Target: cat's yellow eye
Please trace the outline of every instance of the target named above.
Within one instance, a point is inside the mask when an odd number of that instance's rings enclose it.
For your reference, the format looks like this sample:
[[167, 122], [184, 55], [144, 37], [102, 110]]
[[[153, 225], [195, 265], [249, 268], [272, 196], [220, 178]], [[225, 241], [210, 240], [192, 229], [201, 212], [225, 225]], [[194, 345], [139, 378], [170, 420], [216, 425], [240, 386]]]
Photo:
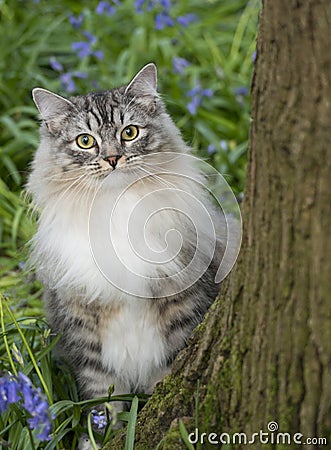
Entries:
[[83, 149], [89, 149], [95, 146], [96, 145], [96, 141], [94, 137], [88, 134], [81, 134], [76, 138], [76, 142], [79, 147]]
[[138, 129], [136, 126], [132, 125], [131, 125], [127, 127], [122, 131], [121, 136], [122, 140], [127, 141], [131, 141], [135, 139], [138, 135]]

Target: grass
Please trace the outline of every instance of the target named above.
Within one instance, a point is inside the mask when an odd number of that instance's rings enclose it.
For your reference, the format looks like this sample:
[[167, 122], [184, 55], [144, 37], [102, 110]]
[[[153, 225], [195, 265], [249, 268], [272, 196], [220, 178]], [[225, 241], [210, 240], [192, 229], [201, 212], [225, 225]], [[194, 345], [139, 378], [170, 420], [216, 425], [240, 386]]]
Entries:
[[[29, 414], [18, 404], [10, 404], [8, 410], [0, 415], [0, 448], [5, 448], [9, 441], [13, 450], [40, 448], [75, 448], [79, 434], [84, 430], [92, 436], [91, 415], [87, 421], [83, 418], [88, 408], [106, 399], [97, 399], [86, 402], [80, 401], [74, 381], [67, 367], [54, 358], [51, 351], [55, 343], [43, 315], [41, 302], [42, 286], [27, 267], [28, 249], [27, 243], [33, 235], [36, 225], [28, 209], [27, 201], [22, 194], [33, 155], [38, 145], [38, 114], [31, 97], [31, 89], [40, 86], [64, 95], [80, 94], [93, 90], [102, 90], [125, 84], [147, 62], [153, 61], [158, 65], [159, 89], [172, 116], [196, 154], [214, 165], [226, 178], [236, 195], [240, 196], [244, 188], [249, 120], [249, 88], [254, 56], [258, 6], [258, 0], [217, 0], [172, 2], [169, 14], [175, 24], [156, 30], [156, 16], [163, 9], [155, 0], [153, 9], [137, 13], [134, 0], [124, 0], [115, 6], [114, 14], [96, 12], [97, 2], [93, 6], [86, 0], [78, 3], [70, 0], [55, 2], [26, 0], [23, 8], [21, 0], [0, 1], [0, 35], [2, 46], [0, 66], [0, 290], [3, 295], [1, 302], [0, 371], [4, 374], [21, 372], [28, 376], [35, 387], [39, 388], [49, 403], [50, 413], [55, 415], [51, 441], [41, 442], [28, 425]], [[129, 395], [125, 400], [132, 401], [130, 412], [122, 413], [120, 418], [128, 423], [126, 449], [133, 449], [138, 399]], [[212, 95], [203, 96], [194, 112], [188, 105], [193, 99], [189, 92], [198, 87], [202, 90], [212, 90]], [[71, 45], [81, 41], [89, 46], [90, 54], [86, 56], [78, 55]], [[77, 19], [82, 13], [84, 17], [80, 27], [74, 27], [68, 18], [71, 14]], [[187, 60], [186, 67], [176, 71], [175, 64], [178, 57]], [[196, 15], [186, 26], [177, 22], [191, 13]], [[106, 439], [112, 439], [113, 430], [109, 425], [106, 429]], [[107, 399], [109, 406], [115, 398], [111, 396]], [[185, 441], [185, 431], [182, 425], [181, 432]]]

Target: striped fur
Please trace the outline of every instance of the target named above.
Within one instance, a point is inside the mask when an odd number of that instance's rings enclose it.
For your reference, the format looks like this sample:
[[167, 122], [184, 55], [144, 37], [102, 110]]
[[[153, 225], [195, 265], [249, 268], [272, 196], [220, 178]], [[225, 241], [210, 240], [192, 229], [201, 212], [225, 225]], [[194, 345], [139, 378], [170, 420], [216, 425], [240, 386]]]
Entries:
[[[83, 398], [106, 395], [110, 384], [115, 384], [115, 393], [151, 392], [155, 383], [167, 374], [174, 358], [185, 345], [193, 329], [201, 320], [217, 294], [219, 287], [214, 280], [226, 243], [226, 232], [224, 224], [219, 225], [220, 215], [206, 196], [197, 180], [203, 180], [193, 163], [174, 158], [165, 161], [164, 165], [169, 173], [155, 175], [145, 157], [156, 154], [155, 162], [162, 161], [162, 156], [169, 152], [175, 155], [186, 155], [190, 153], [156, 92], [156, 68], [149, 63], [127, 86], [102, 93], [97, 93], [65, 99], [42, 89], [34, 90], [34, 98], [43, 120], [41, 128], [41, 143], [34, 159], [28, 185], [36, 208], [40, 211], [38, 230], [32, 242], [32, 260], [45, 287], [45, 302], [47, 314], [53, 331], [62, 335], [59, 346], [60, 353], [73, 366]], [[139, 259], [128, 244], [126, 226], [137, 201], [148, 197], [149, 192], [156, 196], [149, 204], [156, 210], [162, 202], [172, 207], [172, 213], [166, 208], [157, 216], [149, 216], [146, 235], [133, 228], [134, 244], [141, 244], [146, 236], [154, 254], [172, 251], [176, 243], [176, 235], [168, 235], [166, 230], [179, 229], [182, 236], [181, 251], [163, 264], [151, 264], [144, 258]], [[133, 271], [143, 274], [133, 281], [112, 255], [113, 248], [107, 245], [107, 214], [124, 190], [125, 194], [118, 211], [112, 216], [113, 237], [118, 245], [120, 255]], [[83, 150], [77, 146], [76, 135], [90, 133], [98, 144], [92, 148]], [[139, 128], [138, 139], [125, 142], [121, 139], [121, 131], [132, 124]], [[201, 212], [192, 203], [197, 200], [203, 205], [217, 229], [216, 239]], [[192, 200], [180, 198], [161, 189], [173, 187], [190, 193]], [[190, 273], [200, 274], [192, 284], [187, 282], [189, 275], [184, 270], [198, 252]], [[109, 281], [101, 269], [109, 266], [110, 276], [122, 283], [131, 293]], [[196, 218], [193, 226], [187, 216], [176, 211], [186, 208]], [[108, 161], [114, 154], [119, 158], [115, 169]], [[153, 172], [151, 177], [138, 179], [146, 172]], [[181, 178], [170, 174], [180, 169]], [[125, 188], [131, 183], [133, 187], [127, 195]], [[199, 251], [195, 231], [200, 233]], [[95, 253], [90, 252], [95, 244]]]

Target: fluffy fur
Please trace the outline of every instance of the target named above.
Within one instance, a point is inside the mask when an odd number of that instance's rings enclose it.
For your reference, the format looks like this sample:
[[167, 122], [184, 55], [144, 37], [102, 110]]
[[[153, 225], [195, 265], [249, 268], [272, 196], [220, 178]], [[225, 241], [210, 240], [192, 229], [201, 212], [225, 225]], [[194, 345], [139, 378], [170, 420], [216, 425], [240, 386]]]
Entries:
[[[214, 208], [203, 187], [205, 182], [178, 130], [167, 113], [156, 91], [156, 67], [150, 63], [139, 72], [128, 86], [101, 93], [93, 93], [66, 99], [42, 89], [34, 89], [33, 96], [42, 118], [40, 145], [33, 162], [28, 187], [39, 215], [38, 230], [32, 242], [32, 260], [45, 287], [44, 299], [49, 320], [54, 332], [62, 334], [59, 345], [62, 354], [71, 364], [78, 380], [83, 398], [105, 395], [110, 384], [114, 384], [116, 393], [151, 392], [155, 383], [167, 373], [173, 359], [184, 346], [194, 327], [200, 322], [220, 288], [213, 280], [225, 250], [227, 232], [224, 217]], [[94, 146], [85, 150], [78, 146], [77, 136], [92, 135]], [[123, 133], [132, 133], [131, 124], [139, 131], [137, 137], [131, 140], [123, 139]], [[228, 270], [228, 262], [223, 260], [224, 272]]]

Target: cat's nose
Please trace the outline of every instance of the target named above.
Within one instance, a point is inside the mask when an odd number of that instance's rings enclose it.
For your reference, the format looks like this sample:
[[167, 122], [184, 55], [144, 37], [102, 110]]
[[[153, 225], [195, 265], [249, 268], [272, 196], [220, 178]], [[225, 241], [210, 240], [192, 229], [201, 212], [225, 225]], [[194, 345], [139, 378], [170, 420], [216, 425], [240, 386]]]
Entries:
[[117, 165], [117, 161], [121, 158], [122, 155], [114, 155], [103, 158], [103, 159], [108, 162], [113, 169], [115, 169], [116, 165]]

